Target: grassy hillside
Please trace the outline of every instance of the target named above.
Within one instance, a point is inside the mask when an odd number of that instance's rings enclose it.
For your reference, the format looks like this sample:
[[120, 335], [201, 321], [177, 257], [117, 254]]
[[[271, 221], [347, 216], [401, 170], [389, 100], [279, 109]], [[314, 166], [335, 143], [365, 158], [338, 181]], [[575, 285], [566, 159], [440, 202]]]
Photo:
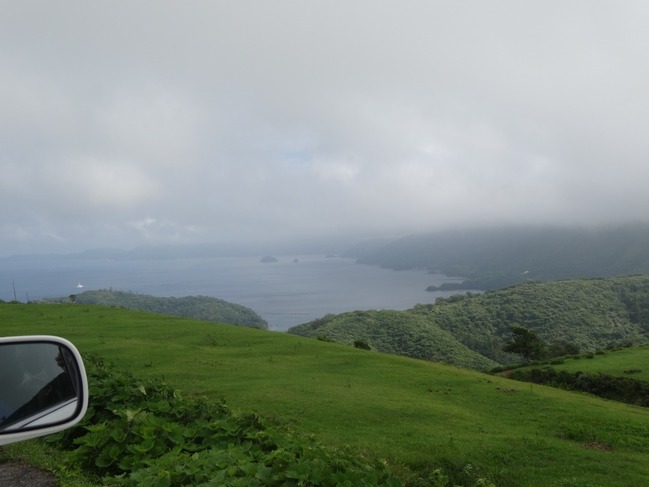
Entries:
[[26, 305], [0, 304], [0, 332], [4, 335], [45, 333], [69, 337], [84, 352], [96, 353], [139, 376], [165, 377], [167, 382], [185, 391], [225, 399], [230, 406], [245, 411], [255, 410], [331, 444], [348, 445], [352, 450], [383, 458], [406, 479], [425, 478], [433, 469], [441, 466], [461, 482], [467, 471], [479, 472], [500, 486], [637, 486], [649, 479], [649, 410], [549, 388], [521, 383], [458, 368], [261, 330], [215, 324], [127, 310], [86, 305]]
[[[585, 352], [627, 343], [641, 343], [649, 341], [649, 276], [632, 276], [603, 279], [583, 279], [543, 282], [528, 282], [502, 289], [478, 294], [455, 295], [445, 299], [441, 298], [431, 305], [419, 305], [410, 310], [398, 312], [357, 312], [334, 315], [289, 329], [290, 333], [313, 337], [320, 337], [350, 344], [356, 339], [362, 339], [380, 351], [449, 362], [457, 365], [485, 369], [495, 362], [506, 364], [520, 360], [515, 356], [503, 352], [503, 347], [511, 336], [511, 327], [515, 325], [534, 330], [548, 347], [560, 347], [569, 344]], [[482, 362], [476, 358], [477, 354], [482, 355]]]
[[626, 376], [640, 380], [649, 381], [649, 345], [632, 347], [619, 350], [607, 351], [603, 353], [584, 355], [577, 357], [569, 358], [558, 364], [553, 364], [553, 368], [572, 372], [603, 373], [615, 376]]
[[587, 392], [600, 397], [645, 407], [649, 407], [649, 345], [645, 345], [576, 355], [572, 355], [549, 361], [532, 364], [528, 366], [503, 370], [502, 374], [513, 379], [535, 383], [549, 385], [567, 390]]
[[88, 291], [68, 297], [45, 299], [43, 303], [66, 303], [72, 301], [78, 304], [96, 304], [108, 306], [113, 306], [183, 317], [223, 323], [267, 329], [269, 325], [255, 311], [244, 306], [219, 299], [205, 296], [169, 297], [158, 297], [137, 293], [103, 289]]

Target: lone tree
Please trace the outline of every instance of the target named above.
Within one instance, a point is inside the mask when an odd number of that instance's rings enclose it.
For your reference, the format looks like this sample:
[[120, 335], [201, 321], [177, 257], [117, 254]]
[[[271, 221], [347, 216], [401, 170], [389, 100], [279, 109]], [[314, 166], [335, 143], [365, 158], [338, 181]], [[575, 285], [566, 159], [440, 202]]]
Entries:
[[518, 354], [527, 362], [540, 359], [543, 356], [545, 347], [542, 341], [534, 330], [518, 326], [511, 326], [512, 340], [503, 346], [503, 351]]

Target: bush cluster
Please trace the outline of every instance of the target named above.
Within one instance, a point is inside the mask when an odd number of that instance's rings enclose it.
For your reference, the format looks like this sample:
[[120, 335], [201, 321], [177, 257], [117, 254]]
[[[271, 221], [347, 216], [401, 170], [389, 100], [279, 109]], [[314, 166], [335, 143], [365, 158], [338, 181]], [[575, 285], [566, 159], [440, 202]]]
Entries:
[[66, 452], [67, 460], [110, 486], [170, 487], [175, 486], [302, 486], [375, 485], [400, 486], [401, 482], [389, 473], [384, 463], [373, 462], [350, 453], [318, 444], [312, 438], [299, 436], [269, 423], [256, 414], [236, 415], [224, 403], [215, 403], [200, 397], [184, 397], [163, 382], [154, 380], [140, 381], [128, 374], [114, 369], [95, 357], [86, 357], [90, 388], [90, 403], [88, 412], [82, 423], [49, 439]]
[[548, 385], [564, 389], [586, 392], [600, 397], [645, 407], [649, 407], [649, 382], [634, 379], [627, 377], [618, 377], [603, 373], [590, 374], [581, 372], [558, 371], [552, 368], [519, 369], [512, 371], [510, 378], [523, 381]]

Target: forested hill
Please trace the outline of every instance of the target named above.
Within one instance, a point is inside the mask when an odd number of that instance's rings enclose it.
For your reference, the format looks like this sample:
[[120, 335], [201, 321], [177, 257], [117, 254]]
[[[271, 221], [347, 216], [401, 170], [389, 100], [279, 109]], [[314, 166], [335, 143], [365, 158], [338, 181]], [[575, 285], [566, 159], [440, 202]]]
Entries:
[[379, 351], [450, 363], [485, 370], [495, 363], [508, 364], [520, 361], [519, 357], [504, 352], [503, 347], [511, 338], [512, 327], [522, 327], [533, 330], [542, 339], [547, 355], [559, 355], [575, 351], [585, 352], [623, 345], [649, 342], [649, 275], [600, 279], [586, 279], [540, 282], [529, 282], [503, 289], [479, 294], [456, 295], [446, 299], [441, 298], [431, 305], [419, 305], [407, 311], [360, 311], [328, 316], [290, 329], [289, 333], [350, 344], [360, 341]]
[[156, 297], [138, 293], [109, 290], [94, 290], [85, 292], [64, 298], [44, 300], [44, 302], [75, 302], [79, 304], [95, 304], [122, 307], [129, 309], [147, 311], [181, 317], [191, 318], [228, 324], [267, 329], [268, 325], [256, 312], [247, 307], [215, 298], [203, 296], [173, 297]]
[[422, 268], [438, 271], [450, 276], [467, 277], [463, 289], [494, 289], [529, 280], [549, 280], [594, 277], [606, 277], [644, 273], [649, 273], [649, 224], [638, 224], [594, 229], [523, 227], [440, 232], [426, 235], [412, 236], [389, 242], [365, 244], [350, 250], [346, 255], [357, 258], [359, 263], [372, 264], [395, 269]]

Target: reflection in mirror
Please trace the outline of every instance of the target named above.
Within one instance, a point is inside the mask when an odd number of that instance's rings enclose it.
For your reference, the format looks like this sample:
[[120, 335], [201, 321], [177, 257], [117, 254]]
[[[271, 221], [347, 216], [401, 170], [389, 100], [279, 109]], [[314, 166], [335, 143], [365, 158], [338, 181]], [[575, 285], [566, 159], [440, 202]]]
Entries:
[[72, 352], [60, 344], [42, 342], [0, 343], [0, 433], [58, 424], [69, 420], [75, 416], [80, 403], [80, 375], [77, 363]]

